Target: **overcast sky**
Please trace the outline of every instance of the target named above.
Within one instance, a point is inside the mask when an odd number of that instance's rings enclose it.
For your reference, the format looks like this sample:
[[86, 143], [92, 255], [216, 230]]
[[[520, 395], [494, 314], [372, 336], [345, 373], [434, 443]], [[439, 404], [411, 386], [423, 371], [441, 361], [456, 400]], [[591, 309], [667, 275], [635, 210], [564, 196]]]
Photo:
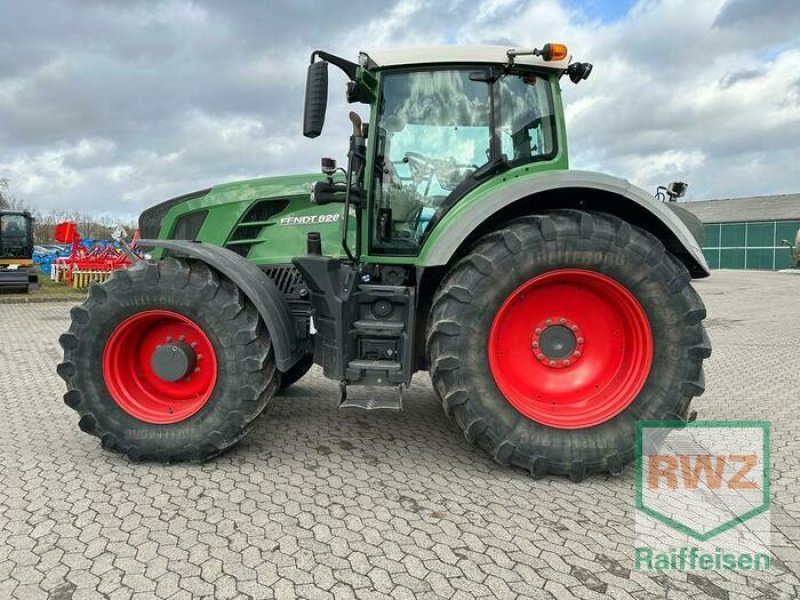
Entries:
[[0, 0], [0, 176], [9, 179], [11, 192], [39, 209], [64, 208], [130, 216], [168, 197], [221, 182], [256, 176], [317, 171], [321, 155], [344, 156], [347, 127], [343, 74], [331, 72], [331, 100], [325, 134], [313, 141], [301, 136], [302, 98], [308, 53], [319, 47], [355, 59], [359, 50], [387, 46], [492, 43], [529, 47], [556, 40], [567, 43], [575, 59], [595, 63], [591, 78], [577, 86], [563, 79], [572, 166], [620, 175], [648, 189], [678, 178], [689, 182], [690, 199], [800, 192], [800, 1], [796, 0], [541, 0], [423, 0], [330, 2], [321, 0], [112, 2], [85, 0]]

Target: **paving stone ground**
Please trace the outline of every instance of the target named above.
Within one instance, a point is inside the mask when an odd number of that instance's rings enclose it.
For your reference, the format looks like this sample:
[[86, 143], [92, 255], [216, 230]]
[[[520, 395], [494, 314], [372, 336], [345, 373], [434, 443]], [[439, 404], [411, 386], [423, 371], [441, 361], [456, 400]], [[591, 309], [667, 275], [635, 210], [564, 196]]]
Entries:
[[54, 373], [62, 352], [55, 341], [68, 324], [68, 304], [0, 305], [0, 598], [76, 600], [86, 598], [603, 598], [798, 598], [800, 586], [800, 276], [766, 273], [719, 272], [697, 285], [709, 308], [708, 326], [715, 352], [707, 364], [707, 393], [694, 403], [700, 419], [769, 419], [773, 429], [772, 569], [761, 573], [649, 573], [633, 570], [635, 476], [631, 466], [620, 477], [594, 476], [579, 485], [558, 477], [535, 482], [523, 472], [501, 468], [469, 445], [441, 411], [425, 374], [418, 374], [401, 414], [337, 411], [337, 389], [316, 370], [276, 400], [242, 444], [209, 464], [191, 465], [136, 464], [100, 448], [97, 440], [78, 431], [76, 415], [61, 402], [63, 383]]

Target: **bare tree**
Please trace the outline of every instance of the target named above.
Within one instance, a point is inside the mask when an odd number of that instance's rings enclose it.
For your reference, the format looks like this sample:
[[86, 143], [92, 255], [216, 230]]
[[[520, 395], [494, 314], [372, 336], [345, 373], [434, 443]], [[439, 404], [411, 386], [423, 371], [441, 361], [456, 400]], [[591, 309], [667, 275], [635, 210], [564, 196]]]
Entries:
[[9, 182], [8, 178], [0, 178], [0, 209], [21, 210], [30, 210], [29, 205], [23, 199], [15, 197], [10, 193]]
[[9, 198], [8, 181], [6, 178], [0, 178], [0, 209], [5, 209], [9, 208], [9, 204], [8, 199]]
[[25, 200], [11, 195], [9, 188], [9, 181], [5, 178], [0, 178], [0, 209], [23, 210], [29, 211], [35, 220], [33, 229], [34, 237], [34, 243], [41, 244], [53, 241], [55, 226], [59, 223], [67, 221], [74, 222], [78, 227], [78, 234], [85, 239], [95, 239], [104, 240], [111, 239], [112, 234], [117, 225], [121, 225], [131, 233], [137, 228], [136, 223], [126, 222], [107, 215], [97, 216], [77, 211], [60, 208], [43, 212], [30, 206]]
[[7, 199], [8, 208], [12, 210], [27, 211], [31, 212], [31, 208], [27, 202], [23, 199], [12, 196], [8, 196]]

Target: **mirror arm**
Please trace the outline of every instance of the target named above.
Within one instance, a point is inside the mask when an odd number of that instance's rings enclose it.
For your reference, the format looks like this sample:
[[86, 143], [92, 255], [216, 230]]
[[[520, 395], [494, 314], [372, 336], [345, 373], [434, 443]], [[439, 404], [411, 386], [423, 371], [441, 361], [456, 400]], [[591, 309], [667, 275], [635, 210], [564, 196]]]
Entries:
[[321, 50], [317, 50], [311, 53], [310, 62], [314, 63], [316, 58], [318, 57], [336, 66], [344, 72], [348, 76], [351, 81], [355, 81], [358, 68], [357, 64], [340, 57]]

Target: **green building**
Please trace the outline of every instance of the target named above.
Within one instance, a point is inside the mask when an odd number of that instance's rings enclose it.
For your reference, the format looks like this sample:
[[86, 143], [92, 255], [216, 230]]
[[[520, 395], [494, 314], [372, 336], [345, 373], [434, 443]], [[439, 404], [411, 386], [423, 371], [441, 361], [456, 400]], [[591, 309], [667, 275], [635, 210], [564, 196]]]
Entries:
[[793, 267], [791, 250], [782, 240], [788, 241], [794, 248], [800, 226], [800, 194], [783, 195], [701, 201], [695, 202], [681, 202], [680, 206], [692, 212], [703, 221], [705, 232], [703, 249], [710, 268], [775, 270]]

